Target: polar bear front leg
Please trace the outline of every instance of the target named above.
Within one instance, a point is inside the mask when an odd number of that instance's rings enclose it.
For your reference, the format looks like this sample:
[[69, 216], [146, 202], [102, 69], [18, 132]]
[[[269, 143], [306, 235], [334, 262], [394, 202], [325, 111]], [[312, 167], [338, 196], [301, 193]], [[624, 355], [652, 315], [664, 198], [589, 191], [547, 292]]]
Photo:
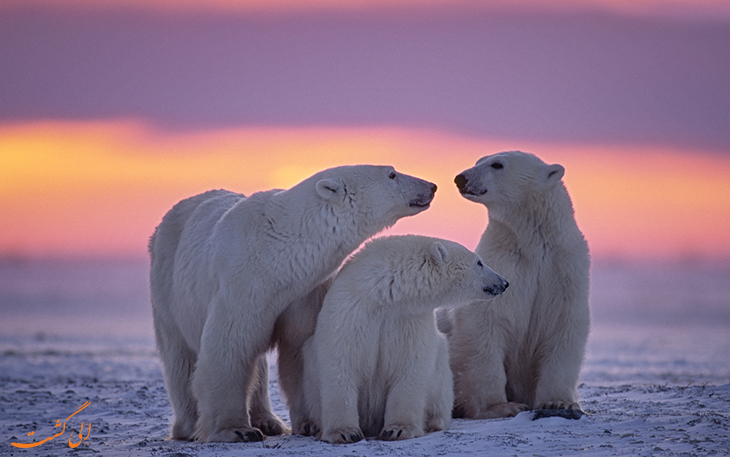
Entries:
[[250, 398], [255, 386], [257, 365], [267, 349], [267, 334], [261, 330], [265, 327], [266, 322], [246, 323], [238, 315], [228, 312], [214, 302], [203, 330], [200, 350], [192, 385], [197, 402], [199, 415], [196, 427], [196, 440], [204, 442], [217, 442], [260, 441], [264, 439], [263, 432], [251, 425], [249, 413]]
[[432, 380], [425, 413], [425, 426], [427, 432], [439, 431], [448, 429], [451, 423], [453, 403], [454, 403], [452, 374], [449, 365], [448, 347], [444, 337], [439, 337], [439, 347], [436, 362], [433, 373], [430, 379]]
[[546, 348], [546, 354], [542, 360], [537, 361], [539, 365], [539, 375], [535, 392], [535, 400], [534, 409], [581, 409], [577, 399], [577, 386], [581, 367], [583, 360], [588, 331], [588, 324], [567, 330], [563, 333], [556, 332], [550, 336], [553, 341], [542, 342]]
[[231, 362], [234, 358], [225, 356], [217, 357], [201, 351], [193, 383], [193, 389], [198, 403], [199, 415], [196, 427], [196, 440], [203, 442], [215, 442], [262, 441], [265, 437], [259, 429], [252, 427], [250, 422], [247, 393], [251, 389], [253, 372], [255, 368], [255, 363]]
[[[492, 340], [478, 343], [470, 343], [471, 338], [465, 338], [455, 343], [451, 353], [451, 368], [454, 375], [454, 393], [455, 399], [453, 416], [457, 418], [484, 419], [510, 417], [528, 409], [527, 404], [508, 402], [506, 394], [507, 377], [505, 371], [504, 362], [503, 341], [493, 333], [487, 333]], [[463, 336], [457, 333], [456, 337]]]
[[576, 389], [578, 377], [578, 373], [574, 373], [575, 370], [565, 364], [563, 360], [557, 361], [550, 360], [549, 363], [543, 364], [535, 393], [534, 409], [580, 409], [580, 405], [577, 400], [577, 394]]
[[[316, 359], [320, 364], [319, 371], [321, 411], [321, 423], [322, 429], [321, 440], [334, 444], [354, 443], [363, 439], [364, 435], [359, 424], [358, 395], [358, 379], [353, 372], [353, 368], [347, 360], [329, 357], [318, 354]], [[321, 349], [321, 345], [316, 345], [317, 349]]]
[[399, 370], [399, 376], [388, 392], [385, 409], [383, 428], [379, 437], [384, 440], [403, 440], [425, 435], [424, 429], [426, 410], [426, 402], [429, 385], [432, 381], [428, 367], [434, 367], [433, 362], [424, 364], [423, 357], [408, 360], [404, 359], [399, 360], [402, 364]]
[[344, 377], [338, 380], [322, 380], [321, 387], [322, 419], [322, 431], [321, 440], [334, 444], [354, 443], [363, 439], [364, 435], [359, 425], [358, 400], [357, 388], [353, 379]]

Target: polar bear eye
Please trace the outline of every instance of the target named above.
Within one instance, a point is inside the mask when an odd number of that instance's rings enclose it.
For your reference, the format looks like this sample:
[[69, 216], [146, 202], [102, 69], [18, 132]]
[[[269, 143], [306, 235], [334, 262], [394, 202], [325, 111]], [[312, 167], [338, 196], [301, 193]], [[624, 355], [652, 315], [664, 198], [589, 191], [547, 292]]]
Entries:
[[394, 179], [396, 178], [396, 174], [395, 171], [391, 171], [389, 174], [389, 179]]
[[478, 260], [477, 264], [479, 267], [483, 267], [483, 262], [480, 260]]
[[502, 169], [504, 165], [499, 162], [495, 162], [491, 164], [491, 168], [496, 169]]

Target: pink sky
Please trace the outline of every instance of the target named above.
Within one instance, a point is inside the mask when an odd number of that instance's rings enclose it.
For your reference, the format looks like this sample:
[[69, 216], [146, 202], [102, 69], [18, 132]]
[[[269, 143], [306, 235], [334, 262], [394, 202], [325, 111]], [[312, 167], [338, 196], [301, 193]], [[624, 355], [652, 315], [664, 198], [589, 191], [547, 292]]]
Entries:
[[575, 204], [576, 216], [597, 258], [730, 259], [730, 109], [730, 8], [726, 1], [571, 1], [499, 3], [434, 1], [385, 3], [344, 2], [354, 7], [334, 7], [332, 1], [290, 2], [157, 2], [7, 1], [0, 8], [0, 215], [0, 256], [144, 256], [146, 240], [162, 216], [177, 200], [210, 188], [223, 187], [248, 193], [272, 187], [288, 187], [320, 169], [347, 163], [390, 163], [401, 171], [435, 181], [440, 188], [432, 210], [398, 224], [395, 230], [452, 238], [474, 248], [486, 222], [486, 210], [459, 197], [452, 177], [485, 155], [507, 149], [524, 149], [568, 168], [565, 180]]
[[647, 148], [627, 150], [610, 146], [573, 146], [477, 139], [436, 132], [390, 128], [324, 129], [259, 128], [218, 130], [201, 133], [162, 133], [133, 122], [107, 122], [103, 123], [53, 123], [22, 125], [0, 128], [0, 156], [6, 166], [0, 172], [0, 253], [18, 256], [145, 256], [146, 241], [163, 215], [176, 201], [207, 189], [223, 187], [248, 194], [263, 189], [289, 187], [321, 169], [348, 163], [392, 164], [400, 171], [438, 183], [439, 191], [431, 209], [418, 216], [400, 221], [389, 233], [415, 233], [453, 239], [473, 249], [487, 222], [487, 210], [458, 196], [452, 177], [472, 165], [480, 156], [517, 146], [537, 153], [548, 163], [562, 163], [567, 169], [564, 180], [574, 200], [576, 216], [596, 258], [661, 259], [730, 259], [730, 158], [721, 155]]

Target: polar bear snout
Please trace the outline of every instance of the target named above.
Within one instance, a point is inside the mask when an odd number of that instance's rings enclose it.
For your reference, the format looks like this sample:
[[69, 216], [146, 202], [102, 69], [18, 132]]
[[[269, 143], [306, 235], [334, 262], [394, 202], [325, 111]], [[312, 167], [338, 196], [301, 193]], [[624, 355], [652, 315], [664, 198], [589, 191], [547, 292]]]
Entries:
[[486, 265], [478, 255], [475, 255], [476, 259], [475, 265], [480, 277], [481, 290], [489, 296], [486, 298], [480, 298], [478, 299], [489, 300], [498, 296], [505, 292], [509, 285], [508, 281], [502, 276]]
[[424, 208], [428, 207], [434, 198], [437, 188], [436, 184], [431, 183], [426, 181], [423, 181], [427, 186], [428, 189], [424, 192], [420, 193], [413, 199], [409, 202], [409, 206], [414, 207]]
[[485, 293], [486, 293], [492, 297], [496, 297], [500, 295], [505, 292], [509, 285], [508, 281], [502, 279], [501, 283], [484, 287], [483, 289]]
[[454, 181], [458, 189], [462, 195], [467, 196], [478, 196], [487, 193], [487, 189], [480, 186], [474, 180], [470, 180], [466, 174], [466, 172], [460, 174], [455, 177]]

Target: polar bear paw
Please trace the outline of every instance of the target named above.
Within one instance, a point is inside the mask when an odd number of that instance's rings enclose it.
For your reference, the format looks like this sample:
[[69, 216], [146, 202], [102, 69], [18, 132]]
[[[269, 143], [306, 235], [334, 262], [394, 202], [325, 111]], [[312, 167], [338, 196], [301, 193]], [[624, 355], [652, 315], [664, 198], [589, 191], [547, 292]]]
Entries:
[[294, 427], [291, 433], [306, 436], [317, 436], [320, 432], [319, 427], [312, 421], [303, 421]]
[[194, 424], [190, 421], [176, 420], [172, 428], [171, 435], [168, 439], [171, 440], [192, 441], [194, 440], [195, 432]]
[[482, 419], [500, 418], [517, 416], [516, 415], [521, 412], [526, 411], [530, 408], [525, 404], [513, 402], [506, 402], [492, 405], [487, 408], [479, 414], [475, 418]]
[[445, 430], [449, 427], [450, 421], [451, 423], [450, 417], [439, 417], [435, 416], [427, 419], [426, 422], [426, 430], [428, 433], [440, 431]]
[[417, 437], [423, 435], [423, 430], [419, 427], [412, 425], [391, 425], [384, 427], [380, 434], [380, 439], [390, 441], [399, 440], [403, 440]]
[[238, 427], [231, 429], [224, 429], [211, 433], [206, 437], [201, 438], [200, 441], [205, 442], [252, 442], [263, 441], [265, 438], [264, 434], [258, 429], [253, 427]]
[[290, 431], [276, 415], [269, 413], [262, 413], [258, 415], [252, 415], [251, 419], [251, 423], [254, 428], [258, 428], [264, 435], [269, 436], [281, 435], [290, 433]]
[[576, 402], [559, 400], [550, 400], [537, 405], [536, 410], [545, 409], [557, 409], [576, 410], [580, 410], [580, 404]]
[[323, 434], [321, 439], [332, 444], [345, 444], [358, 442], [364, 438], [364, 434], [359, 427], [349, 427], [347, 428], [343, 428], [331, 430], [324, 433]]

